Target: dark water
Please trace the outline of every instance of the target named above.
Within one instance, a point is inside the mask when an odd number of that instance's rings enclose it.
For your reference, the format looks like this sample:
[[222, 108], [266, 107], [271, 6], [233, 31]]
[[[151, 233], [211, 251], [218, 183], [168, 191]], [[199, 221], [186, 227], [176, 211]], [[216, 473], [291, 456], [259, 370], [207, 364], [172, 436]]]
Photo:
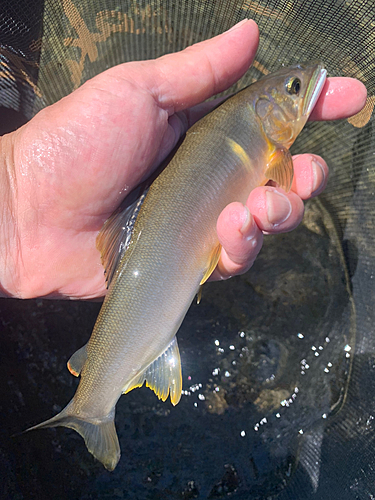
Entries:
[[113, 473], [109, 473], [88, 453], [80, 436], [69, 429], [55, 429], [31, 432], [17, 437], [11, 436], [53, 415], [64, 407], [74, 394], [77, 381], [66, 369], [66, 360], [87, 341], [99, 309], [99, 304], [42, 300], [22, 301], [0, 300], [1, 349], [0, 414], [0, 466], [2, 498], [18, 499], [113, 499], [276, 498], [286, 493], [296, 480], [304, 483], [305, 495], [317, 492], [320, 477], [321, 449], [326, 426], [334, 418], [345, 400], [354, 344], [352, 325], [354, 312], [343, 255], [337, 242], [334, 228], [321, 205], [311, 203], [302, 226], [291, 234], [266, 238], [264, 248], [253, 269], [245, 275], [223, 283], [209, 283], [204, 288], [201, 304], [192, 306], [178, 334], [183, 368], [184, 394], [178, 406], [160, 402], [150, 390], [142, 387], [121, 398], [117, 406], [116, 421], [122, 453], [121, 461]]

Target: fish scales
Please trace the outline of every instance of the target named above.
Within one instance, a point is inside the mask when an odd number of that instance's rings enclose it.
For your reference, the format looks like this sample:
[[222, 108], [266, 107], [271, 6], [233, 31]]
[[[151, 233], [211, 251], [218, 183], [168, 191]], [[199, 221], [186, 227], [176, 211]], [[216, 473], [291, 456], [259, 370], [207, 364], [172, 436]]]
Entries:
[[[60, 414], [31, 429], [61, 425], [73, 428], [82, 435], [89, 451], [112, 471], [120, 458], [120, 450], [114, 423], [115, 405], [121, 394], [145, 383], [164, 401], [170, 393], [172, 404], [179, 402], [182, 383], [180, 361], [175, 335], [196, 293], [217, 263], [220, 247], [215, 224], [225, 206], [234, 201], [245, 203], [250, 191], [272, 179], [288, 190], [291, 186], [293, 171], [292, 160], [288, 149], [306, 122], [323, 86], [326, 72], [320, 63], [288, 67], [268, 76], [232, 97], [192, 127], [171, 162], [152, 184], [136, 218], [129, 245], [116, 266], [107, 294], [88, 344], [74, 354], [67, 364], [74, 375], [82, 376], [74, 398]], [[107, 249], [117, 252], [116, 238], [127, 224], [128, 211], [113, 216], [103, 228], [98, 240], [106, 265], [117, 261]]]
[[[137, 244], [137, 255], [125, 254], [119, 266], [119, 276], [110, 290], [111, 301], [107, 300], [102, 309], [88, 346], [88, 359], [81, 376], [87, 373], [101, 374], [98, 381], [94, 376], [78, 389], [76, 407], [86, 416], [85, 405], [89, 404], [91, 415], [93, 383], [99, 401], [107, 400], [107, 406], [99, 410], [99, 416], [109, 412], [119, 395], [113, 394], [113, 400], [108, 400], [108, 367], [114, 366], [112, 385], [117, 387], [150, 364], [155, 358], [155, 352], [160, 355], [172, 340], [197, 290], [205, 271], [212, 247], [218, 244], [216, 221], [223, 208], [234, 199], [245, 202], [250, 190], [264, 180], [263, 166], [255, 158], [250, 167], [241, 162], [226, 141], [229, 133], [235, 137], [236, 131], [232, 129], [233, 120], [228, 120], [228, 126], [215, 134], [203, 120], [190, 130], [199, 143], [193, 148], [183, 148], [172, 162], [174, 168], [168, 168], [159, 176], [151, 187], [135, 225], [131, 245]], [[254, 139], [257, 144], [256, 153], [259, 158], [267, 147], [258, 128], [252, 126], [252, 122], [241, 116], [236, 125], [243, 137], [242, 146], [247, 149]], [[142, 333], [138, 330], [141, 323], [143, 330], [155, 333], [138, 340], [136, 351], [132, 339]], [[137, 366], [125, 366], [122, 360], [129, 356], [140, 361]], [[193, 159], [187, 164], [179, 159], [186, 153]], [[113, 349], [108, 349], [108, 334], [111, 334]], [[201, 259], [196, 258], [196, 248], [200, 248]], [[231, 189], [224, 189], [229, 176]], [[168, 276], [168, 280], [160, 280], [160, 275]], [[159, 202], [159, 196], [163, 195], [163, 206]], [[198, 189], [195, 182], [199, 176], [200, 181]], [[164, 212], [168, 205], [168, 214]], [[106, 338], [101, 334], [106, 331]], [[203, 169], [206, 175], [201, 175]]]

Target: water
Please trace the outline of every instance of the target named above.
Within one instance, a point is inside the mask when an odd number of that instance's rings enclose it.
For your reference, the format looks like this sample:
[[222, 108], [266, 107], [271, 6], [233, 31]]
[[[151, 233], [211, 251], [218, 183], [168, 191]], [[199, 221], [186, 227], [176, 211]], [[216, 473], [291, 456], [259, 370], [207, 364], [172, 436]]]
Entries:
[[350, 325], [354, 313], [343, 257], [323, 208], [318, 203], [311, 203], [303, 225], [291, 234], [265, 238], [265, 245], [253, 269], [245, 275], [223, 283], [210, 283], [204, 286], [201, 304], [192, 306], [178, 334], [183, 370], [183, 396], [177, 408], [161, 402], [146, 388], [135, 390], [121, 398], [117, 406], [116, 422], [122, 451], [120, 463], [113, 473], [109, 473], [88, 453], [80, 436], [73, 431], [62, 429], [38, 431], [11, 438], [13, 434], [45, 419], [62, 409], [74, 393], [78, 381], [66, 370], [66, 362], [72, 353], [87, 341], [99, 310], [100, 304], [41, 300], [24, 301], [4, 300], [0, 301], [0, 319], [2, 323], [1, 352], [0, 464], [5, 497], [17, 499], [70, 498], [182, 499], [199, 498], [275, 498], [285, 490], [296, 475], [303, 478], [306, 492], [315, 492], [319, 484], [321, 447], [326, 427], [345, 401], [355, 339]]

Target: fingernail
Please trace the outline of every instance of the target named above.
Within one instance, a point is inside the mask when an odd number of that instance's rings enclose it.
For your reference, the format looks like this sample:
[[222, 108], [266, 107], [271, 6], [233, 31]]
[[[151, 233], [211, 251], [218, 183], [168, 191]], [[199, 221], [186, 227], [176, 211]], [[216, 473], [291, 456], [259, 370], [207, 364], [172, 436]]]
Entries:
[[312, 161], [313, 181], [312, 192], [312, 196], [319, 193], [319, 191], [325, 180], [325, 173], [323, 168], [319, 163], [314, 160]]
[[255, 225], [249, 210], [247, 206], [245, 204], [244, 209], [244, 221], [240, 230], [240, 231], [247, 240], [254, 238], [255, 234], [255, 229], [254, 225]]
[[244, 24], [248, 21], [248, 18], [246, 18], [244, 19], [238, 23], [236, 24], [224, 33], [226, 33], [230, 32], [238, 28]]
[[291, 214], [292, 208], [288, 198], [285, 195], [278, 191], [266, 191], [267, 213], [268, 221], [275, 226], [276, 226], [286, 221]]

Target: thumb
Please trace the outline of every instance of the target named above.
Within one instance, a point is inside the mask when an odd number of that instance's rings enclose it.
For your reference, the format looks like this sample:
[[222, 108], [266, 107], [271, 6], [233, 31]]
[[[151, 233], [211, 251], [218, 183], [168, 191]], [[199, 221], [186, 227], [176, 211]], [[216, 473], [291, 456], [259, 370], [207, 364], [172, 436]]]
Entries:
[[169, 115], [197, 104], [229, 87], [239, 79], [247, 70], [255, 57], [259, 40], [259, 32], [256, 23], [251, 20], [244, 20], [230, 30], [209, 40], [204, 41], [191, 46], [180, 52], [161, 57], [153, 61], [128, 63], [111, 69], [118, 72], [118, 77], [130, 78], [139, 86], [152, 95], [161, 109], [167, 110]]

